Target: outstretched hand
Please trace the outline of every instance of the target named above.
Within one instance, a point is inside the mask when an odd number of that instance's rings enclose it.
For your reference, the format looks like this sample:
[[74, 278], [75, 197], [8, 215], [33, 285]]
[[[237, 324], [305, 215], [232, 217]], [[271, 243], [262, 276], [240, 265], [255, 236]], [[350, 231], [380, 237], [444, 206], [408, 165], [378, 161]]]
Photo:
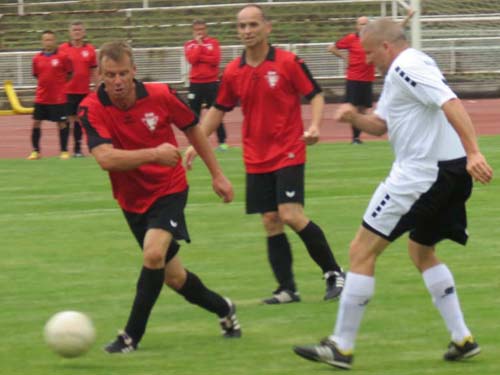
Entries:
[[334, 118], [336, 121], [345, 122], [351, 123], [355, 114], [358, 113], [357, 109], [352, 104], [348, 103], [343, 103], [345, 104], [341, 104], [335, 113]]

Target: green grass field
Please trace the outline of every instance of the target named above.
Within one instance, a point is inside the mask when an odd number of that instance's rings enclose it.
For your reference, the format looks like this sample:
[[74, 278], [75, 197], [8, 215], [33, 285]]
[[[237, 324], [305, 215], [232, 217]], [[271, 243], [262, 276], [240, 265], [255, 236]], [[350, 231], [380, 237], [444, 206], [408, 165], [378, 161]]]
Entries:
[[[1, 244], [0, 291], [0, 371], [1, 375], [22, 374], [92, 375], [165, 374], [188, 375], [325, 374], [335, 370], [325, 365], [305, 361], [294, 355], [291, 349], [294, 344], [314, 343], [331, 332], [337, 311], [337, 302], [323, 302], [324, 281], [295, 233], [288, 232], [294, 251], [295, 271], [303, 302], [284, 306], [265, 306], [260, 303], [275, 287], [266, 258], [264, 233], [258, 216], [244, 216], [243, 169], [239, 148], [234, 148], [218, 156], [235, 187], [236, 199], [231, 205], [223, 205], [212, 192], [209, 177], [199, 161], [189, 175], [191, 190], [186, 212], [192, 240], [191, 245], [183, 245], [180, 254], [186, 266], [201, 277], [208, 286], [232, 298], [238, 304], [238, 316], [243, 328], [243, 339], [226, 341], [220, 337], [218, 322], [214, 316], [190, 305], [172, 291], [164, 289], [153, 311], [147, 333], [138, 352], [127, 355], [108, 356], [101, 349], [127, 320], [141, 261], [140, 252], [111, 194], [107, 176], [91, 158], [66, 161], [48, 158], [33, 163], [22, 160], [0, 160]], [[407, 257], [405, 239], [400, 239], [389, 248], [378, 264], [376, 293], [365, 314], [355, 354], [354, 373], [387, 375], [460, 374], [496, 375], [500, 374], [500, 292], [500, 202], [500, 184], [498, 179], [488, 186], [476, 185], [469, 206], [470, 242], [465, 249], [448, 241], [441, 243], [439, 254], [453, 270], [466, 319], [483, 349], [482, 355], [464, 363], [446, 363], [440, 359], [449, 340], [449, 336], [419, 276]], [[309, 149], [306, 213], [323, 227], [341, 263], [347, 267], [347, 250], [372, 192], [391, 167], [392, 155], [388, 142], [380, 141], [357, 147], [346, 144], [322, 144]], [[97, 343], [85, 357], [70, 360], [59, 358], [44, 345], [42, 334], [44, 324], [54, 312], [68, 309], [84, 311], [90, 315], [97, 328]], [[500, 171], [500, 136], [480, 138], [483, 151], [496, 171]]]

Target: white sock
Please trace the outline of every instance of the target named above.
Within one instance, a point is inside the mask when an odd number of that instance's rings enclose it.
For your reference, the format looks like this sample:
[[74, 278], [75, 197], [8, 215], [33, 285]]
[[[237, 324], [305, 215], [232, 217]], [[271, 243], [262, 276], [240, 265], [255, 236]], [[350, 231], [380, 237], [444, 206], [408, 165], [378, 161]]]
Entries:
[[471, 336], [471, 332], [467, 327], [464, 320], [463, 314], [461, 310], [452, 273], [445, 264], [439, 264], [426, 270], [422, 274], [425, 284], [431, 295], [434, 305], [436, 306], [444, 320], [448, 329], [451, 333], [451, 339], [455, 342], [462, 342], [466, 337]]
[[374, 294], [375, 282], [375, 277], [348, 272], [344, 289], [341, 295], [337, 318], [334, 332], [330, 339], [334, 341], [342, 352], [349, 352], [354, 349], [355, 341], [366, 306]]

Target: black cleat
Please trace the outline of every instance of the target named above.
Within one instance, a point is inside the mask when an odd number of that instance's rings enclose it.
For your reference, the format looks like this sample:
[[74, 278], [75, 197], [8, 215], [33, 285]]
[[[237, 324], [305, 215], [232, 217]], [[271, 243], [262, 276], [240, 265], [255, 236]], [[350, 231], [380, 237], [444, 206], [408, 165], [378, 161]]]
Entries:
[[121, 330], [115, 340], [107, 345], [104, 349], [107, 353], [113, 354], [118, 353], [127, 353], [132, 352], [137, 350], [137, 345], [129, 335], [125, 332]]
[[226, 298], [225, 299], [229, 306], [229, 312], [227, 316], [220, 318], [219, 322], [222, 329], [222, 334], [224, 338], [238, 338], [242, 336], [241, 328], [236, 316], [236, 306], [232, 301]]
[[448, 351], [444, 354], [443, 359], [449, 361], [456, 361], [472, 357], [480, 353], [481, 349], [477, 343], [472, 337], [470, 336], [466, 338], [460, 345], [452, 341], [448, 346]]
[[326, 290], [324, 300], [332, 300], [337, 299], [340, 295], [344, 287], [346, 274], [343, 272], [334, 271], [330, 271], [325, 273], [324, 277], [326, 281]]
[[298, 292], [279, 288], [273, 292], [273, 296], [262, 301], [265, 304], [283, 304], [296, 302], [300, 302], [300, 297]]
[[336, 343], [328, 338], [326, 338], [321, 341], [319, 345], [305, 346], [295, 346], [294, 351], [296, 354], [306, 359], [313, 361], [322, 362], [338, 368], [345, 369], [347, 370], [352, 368], [353, 356], [352, 354], [343, 353], [337, 348]]

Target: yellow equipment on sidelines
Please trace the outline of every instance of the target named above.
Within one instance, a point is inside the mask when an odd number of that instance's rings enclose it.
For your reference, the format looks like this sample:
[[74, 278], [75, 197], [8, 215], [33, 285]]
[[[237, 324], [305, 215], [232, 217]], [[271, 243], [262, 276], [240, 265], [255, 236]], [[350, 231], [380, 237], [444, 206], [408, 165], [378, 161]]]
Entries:
[[0, 115], [28, 114], [33, 113], [33, 108], [29, 108], [23, 107], [18, 98], [13, 86], [12, 81], [6, 80], [4, 83], [4, 87], [7, 97], [12, 108], [12, 110], [0, 110]]

